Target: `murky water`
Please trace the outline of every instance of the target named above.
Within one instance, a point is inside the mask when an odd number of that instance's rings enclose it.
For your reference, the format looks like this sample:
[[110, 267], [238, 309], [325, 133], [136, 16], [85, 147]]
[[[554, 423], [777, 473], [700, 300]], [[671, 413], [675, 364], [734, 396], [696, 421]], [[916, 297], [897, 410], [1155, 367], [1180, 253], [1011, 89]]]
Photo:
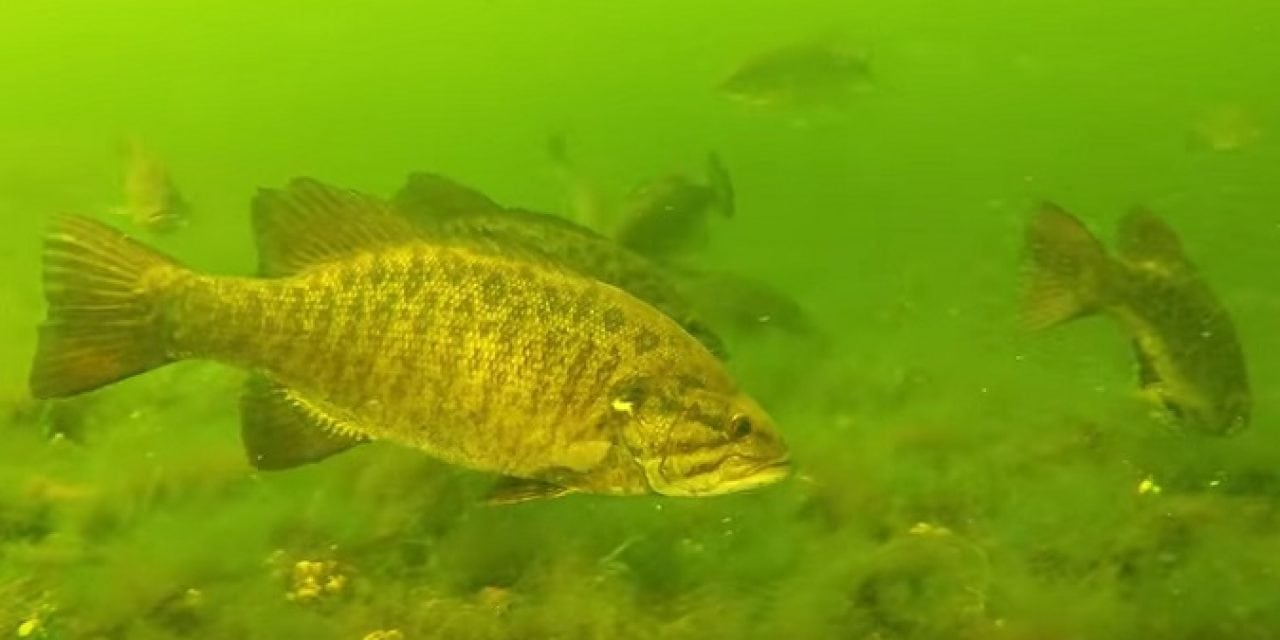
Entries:
[[[494, 0], [487, 2], [260, 3], [10, 2], [0, 9], [0, 257], [0, 359], [0, 636], [43, 638], [1263, 638], [1279, 636], [1280, 400], [1280, 179], [1280, 97], [1274, 80], [1280, 8], [1243, 0], [1183, 7], [1145, 0], [1113, 2], [626, 2]], [[692, 262], [785, 294], [809, 323], [802, 332], [779, 329], [784, 308], [759, 302], [770, 322], [727, 328], [736, 378], [771, 411], [792, 449], [793, 477], [774, 486], [713, 498], [571, 496], [498, 508], [483, 502], [492, 479], [383, 442], [299, 469], [267, 473], [248, 465], [239, 440], [240, 371], [204, 362], [179, 363], [69, 401], [31, 401], [26, 380], [42, 315], [40, 234], [55, 214], [74, 211], [107, 221], [205, 271], [249, 275], [257, 265], [248, 208], [255, 191], [302, 175], [388, 197], [412, 170], [437, 171], [509, 205], [570, 215], [575, 201], [545, 147], [553, 134], [570, 141], [575, 165], [609, 203], [622, 201], [637, 183], [676, 171], [700, 179], [707, 152], [717, 151], [733, 181], [736, 213], [710, 219], [710, 243]], [[1115, 323], [1096, 318], [1032, 335], [1018, 329], [1017, 311], [1024, 222], [1042, 199], [1063, 204], [1109, 242], [1117, 219], [1135, 203], [1152, 208], [1180, 233], [1184, 248], [1235, 320], [1253, 384], [1253, 425], [1235, 438], [1213, 438], [1179, 430], [1139, 397], [1131, 345]], [[823, 108], [750, 106], [715, 91], [744, 62], [793, 43], [819, 41], [867, 55], [871, 85]], [[157, 152], [191, 207], [187, 226], [155, 235], [112, 212], [123, 204], [124, 141], [136, 134]], [[697, 289], [710, 301], [728, 290], [717, 284]]]

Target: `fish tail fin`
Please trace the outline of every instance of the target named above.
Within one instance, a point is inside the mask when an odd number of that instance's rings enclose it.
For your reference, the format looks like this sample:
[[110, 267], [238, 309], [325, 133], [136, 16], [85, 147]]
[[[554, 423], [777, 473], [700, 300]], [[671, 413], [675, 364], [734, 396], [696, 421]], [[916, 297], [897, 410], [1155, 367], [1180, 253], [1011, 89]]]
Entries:
[[597, 186], [582, 173], [572, 158], [566, 134], [562, 132], [554, 132], [548, 138], [546, 149], [549, 157], [567, 196], [567, 217], [580, 224], [597, 231], [603, 232], [612, 226], [612, 214]]
[[573, 163], [570, 158], [566, 136], [563, 132], [557, 131], [548, 136], [546, 148], [549, 157], [557, 168], [563, 170], [567, 170], [571, 168]]
[[161, 316], [156, 303], [158, 289], [151, 280], [158, 270], [180, 270], [174, 261], [105, 224], [78, 215], [59, 218], [45, 240], [43, 255], [44, 289], [48, 305], [47, 316], [39, 328], [38, 343], [28, 382], [33, 398], [65, 397], [88, 391], [171, 362], [162, 338]]
[[1022, 325], [1030, 330], [1045, 329], [1098, 311], [1106, 305], [1110, 292], [1110, 280], [1114, 272], [1112, 261], [1101, 244], [1078, 219], [1055, 205], [1043, 203], [1028, 227], [1026, 235], [1027, 270], [1022, 309]]
[[136, 132], [130, 132], [121, 136], [116, 142], [116, 146], [118, 154], [127, 160], [131, 159], [142, 153], [144, 147], [141, 136]]
[[850, 59], [852, 64], [859, 68], [864, 76], [869, 80], [873, 81], [875, 77], [874, 70], [875, 56], [873, 51], [869, 48], [864, 48], [851, 52]]
[[727, 219], [733, 217], [735, 210], [735, 191], [729, 174], [718, 153], [713, 151], [708, 154], [707, 163], [707, 178], [716, 200], [717, 206]]

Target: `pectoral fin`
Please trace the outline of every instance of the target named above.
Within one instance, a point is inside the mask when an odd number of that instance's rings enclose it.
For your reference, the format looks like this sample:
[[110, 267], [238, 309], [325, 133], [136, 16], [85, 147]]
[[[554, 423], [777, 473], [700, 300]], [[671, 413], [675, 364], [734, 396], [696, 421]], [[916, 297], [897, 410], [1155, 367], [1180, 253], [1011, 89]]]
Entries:
[[574, 492], [573, 489], [545, 481], [510, 477], [502, 477], [490, 490], [486, 499], [488, 505], [505, 505], [558, 497]]
[[317, 403], [309, 401], [294, 391], [279, 385], [262, 376], [252, 376], [247, 383], [241, 399], [242, 439], [249, 462], [256, 468], [262, 470], [282, 470], [320, 461], [367, 441], [348, 421]]

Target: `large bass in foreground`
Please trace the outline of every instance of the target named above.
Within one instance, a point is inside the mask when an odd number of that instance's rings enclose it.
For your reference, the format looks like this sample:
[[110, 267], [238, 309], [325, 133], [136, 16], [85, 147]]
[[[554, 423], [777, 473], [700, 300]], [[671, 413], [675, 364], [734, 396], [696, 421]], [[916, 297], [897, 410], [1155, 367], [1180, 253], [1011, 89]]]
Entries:
[[253, 371], [242, 398], [242, 433], [251, 462], [261, 469], [280, 469], [316, 461], [371, 439], [414, 447], [447, 462], [508, 477], [499, 500], [516, 500], [575, 492], [696, 496], [739, 491], [779, 480], [787, 474], [787, 453], [769, 416], [736, 386], [720, 361], [670, 317], [619, 289], [513, 249], [438, 241], [392, 206], [376, 198], [299, 178], [284, 190], [262, 190], [254, 201], [254, 221], [262, 265], [261, 279], [198, 274], [104, 224], [80, 217], [61, 217], [46, 240], [44, 277], [48, 308], [30, 378], [32, 395], [43, 399], [78, 394], [174, 361], [192, 358], [215, 360]]

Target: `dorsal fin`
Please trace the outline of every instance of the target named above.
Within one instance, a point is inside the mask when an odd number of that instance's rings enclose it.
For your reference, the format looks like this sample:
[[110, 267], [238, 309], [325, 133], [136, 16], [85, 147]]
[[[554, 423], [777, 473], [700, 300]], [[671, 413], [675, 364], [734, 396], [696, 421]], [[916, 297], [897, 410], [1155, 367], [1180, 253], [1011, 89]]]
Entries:
[[504, 208], [477, 190], [439, 174], [428, 172], [416, 172], [409, 175], [404, 185], [392, 199], [395, 206], [410, 215], [423, 217], [432, 220], [461, 215], [502, 211]]
[[573, 221], [554, 214], [541, 212], [520, 208], [505, 208], [499, 212], [508, 224], [515, 226], [523, 226], [530, 229], [530, 233], [552, 233], [563, 236], [576, 236], [584, 241], [604, 243], [613, 243], [610, 239], [594, 230]]
[[[509, 235], [510, 229], [522, 227], [525, 234], [539, 234], [539, 229], [552, 228], [601, 241], [608, 240], [591, 229], [557, 215], [501, 205], [477, 190], [442, 175], [429, 172], [416, 172], [409, 175], [404, 186], [394, 196], [392, 202], [402, 212], [411, 217], [416, 224], [447, 235], [468, 232], [484, 235]], [[453, 220], [466, 217], [472, 220]]]
[[[405, 185], [393, 198], [396, 209], [410, 219], [420, 234], [436, 242], [492, 254], [520, 258], [573, 271], [583, 271], [580, 265], [562, 255], [563, 251], [600, 249], [589, 245], [612, 242], [590, 229], [556, 215], [500, 205], [478, 191], [439, 174], [420, 172], [409, 175]], [[596, 275], [587, 269], [585, 275]]]
[[1124, 260], [1152, 266], [1167, 271], [1190, 271], [1194, 269], [1184, 252], [1178, 235], [1170, 226], [1153, 213], [1143, 207], [1134, 207], [1119, 223], [1117, 246], [1117, 252]]
[[358, 253], [415, 241], [423, 237], [410, 220], [399, 214], [393, 206], [381, 199], [354, 191], [330, 186], [310, 178], [295, 178], [284, 190], [261, 189], [252, 202], [253, 223], [258, 246], [261, 276], [288, 275], [311, 266], [345, 258]]

